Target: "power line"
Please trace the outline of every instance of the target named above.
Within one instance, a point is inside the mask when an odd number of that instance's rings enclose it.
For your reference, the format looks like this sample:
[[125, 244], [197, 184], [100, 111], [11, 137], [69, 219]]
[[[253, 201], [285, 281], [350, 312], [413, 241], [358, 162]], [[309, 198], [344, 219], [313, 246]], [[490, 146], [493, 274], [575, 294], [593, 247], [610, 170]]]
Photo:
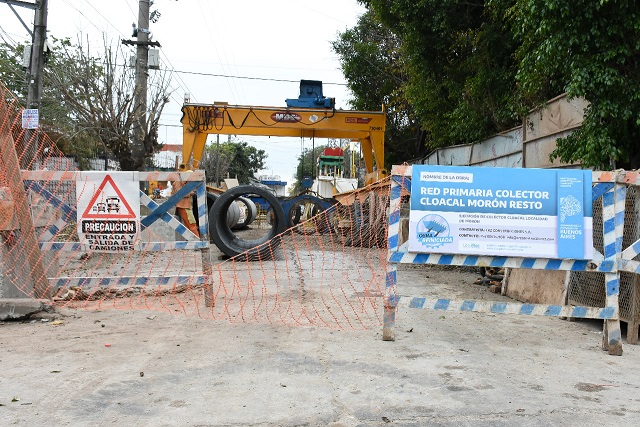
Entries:
[[[161, 54], [170, 66], [170, 70], [172, 74], [175, 72], [179, 81], [178, 84], [183, 90], [183, 91], [188, 93], [191, 95], [190, 89], [189, 88], [185, 81], [176, 73], [175, 68], [168, 57], [161, 48], [160, 51]], [[180, 105], [180, 101], [176, 101], [179, 103]], [[194, 95], [194, 100], [196, 99]]]
[[[88, 22], [100, 32], [102, 32], [102, 31], [95, 22], [74, 5], [72, 4], [67, 0], [63, 0], [70, 8], [75, 9], [78, 13], [80, 15], [85, 18]], [[109, 25], [113, 26], [108, 20]], [[106, 20], [106, 18], [102, 17], [102, 18]], [[82, 31], [79, 32], [82, 33]]]
[[[176, 73], [195, 75], [207, 76], [212, 77], [218, 77], [238, 79], [265, 81], [283, 82], [290, 83], [299, 83], [301, 80], [278, 79], [272, 78], [252, 77], [248, 76], [243, 76], [220, 74], [208, 73], [187, 71], [177, 70], [172, 70]], [[323, 82], [323, 85], [332, 85], [347, 86], [347, 83]]]
[[[236, 79], [254, 80], [261, 81], [268, 81], [290, 83], [299, 83], [300, 80], [283, 79], [260, 77], [244, 76], [225, 74], [208, 73], [182, 70], [177, 70], [169, 63], [172, 67], [165, 70], [170, 72], [179, 74], [196, 75], [212, 77], [216, 77]], [[323, 85], [349, 86], [345, 83], [327, 82], [323, 81]], [[117, 64], [118, 66], [123, 67], [128, 67], [128, 64]], [[184, 83], [182, 79], [180, 80]]]
[[15, 34], [7, 32], [3, 27], [0, 27], [0, 31], [2, 31], [2, 34], [0, 34], [0, 39], [1, 37], [2, 41], [13, 46], [19, 44], [13, 39], [12, 35], [17, 37], [21, 37], [17, 34]]
[[[226, 68], [230, 69], [224, 50], [222, 48], [222, 56], [224, 56], [224, 62], [218, 49], [218, 45], [216, 42], [217, 40], [221, 40], [221, 38], [215, 38], [211, 32], [211, 29], [209, 25], [205, 25], [205, 29], [209, 35], [213, 49], [218, 59], [222, 66], [223, 71], [227, 72]], [[227, 82], [231, 93], [235, 93], [236, 100], [241, 98], [240, 92], [234, 82]], [[201, 11], [203, 16], [206, 16], [200, 0], [198, 0], [198, 5]], [[216, 15], [212, 13], [211, 15], [214, 22], [213, 27], [217, 29], [219, 25], [216, 25], [215, 18]]]
[[[234, 49], [224, 49], [229, 45], [225, 39], [226, 36], [227, 38], [230, 34], [223, 25], [216, 21], [216, 18], [220, 17], [220, 14], [215, 13], [210, 2], [206, 2], [209, 9], [209, 13], [214, 22], [214, 28], [218, 35], [214, 40], [218, 40], [221, 41], [222, 53], [229, 68], [231, 73], [239, 74], [236, 61], [234, 55]], [[240, 101], [246, 102], [246, 95], [244, 91], [244, 87], [240, 84], [236, 85], [234, 80], [234, 87], [239, 88], [239, 95], [241, 95]], [[227, 52], [229, 52], [231, 59], [231, 64], [227, 58]], [[227, 20], [224, 24], [228, 24]]]
[[[120, 30], [116, 27], [95, 7], [87, 0], [85, 0], [90, 8], [92, 9], [112, 28], [121, 36], [124, 38], [128, 37]], [[93, 20], [84, 13], [78, 8], [67, 0], [63, 0], [67, 5], [75, 10], [96, 28], [98, 31], [103, 32]], [[160, 52], [164, 57], [167, 62], [171, 67], [171, 71], [174, 67], [173, 65], [165, 53], [161, 49]], [[178, 76], [178, 78], [182, 84], [181, 86], [183, 90], [189, 91], [189, 90], [185, 82]], [[138, 19], [135, 13], [129, 4], [127, 3], [128, 7], [134, 18], [134, 21]], [[181, 101], [176, 100], [176, 102], [181, 103]]]
[[131, 13], [133, 20], [133, 22], [136, 22], [137, 18], [137, 14], [136, 13], [131, 6], [129, 1], [126, 2], [126, 3]]
[[87, 0], [85, 0], [89, 7], [90, 7], [110, 26], [119, 33], [123, 36], [126, 37], [126, 35], [120, 30], [113, 25], [110, 20], [109, 20], [97, 9]]
[[[110, 26], [119, 34], [125, 38], [127, 37], [122, 31], [114, 26], [99, 10], [86, 0], [88, 6], [92, 9]], [[63, 0], [70, 7], [74, 9], [81, 15], [87, 19], [98, 31], [102, 31], [93, 21], [93, 20], [86, 15], [79, 9], [75, 5], [71, 4], [68, 0]], [[183, 91], [190, 92], [189, 88], [182, 78], [178, 75], [178, 83], [179, 87], [183, 89]], [[173, 72], [174, 67], [170, 60], [164, 51], [160, 48], [160, 52], [170, 67], [169, 71]], [[129, 3], [127, 2], [129, 9], [132, 15], [135, 22], [137, 18], [134, 11], [131, 7]], [[172, 93], [170, 96], [179, 106], [182, 102], [181, 98], [176, 99]]]

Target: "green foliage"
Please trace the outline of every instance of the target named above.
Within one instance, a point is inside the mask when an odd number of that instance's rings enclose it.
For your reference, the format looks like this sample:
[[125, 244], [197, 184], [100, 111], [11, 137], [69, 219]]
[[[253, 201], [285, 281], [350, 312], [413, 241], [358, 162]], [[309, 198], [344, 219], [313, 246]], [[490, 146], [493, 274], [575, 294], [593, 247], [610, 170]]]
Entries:
[[[564, 162], [580, 161], [586, 167], [640, 167], [640, 155], [636, 142], [640, 136], [640, 15], [636, 0], [496, 0], [474, 1], [448, 0], [360, 0], [369, 10], [356, 27], [345, 32], [334, 46], [339, 46], [343, 69], [355, 96], [354, 105], [371, 105], [371, 98], [388, 103], [395, 96], [403, 100], [396, 104], [415, 118], [426, 136], [425, 143], [430, 148], [472, 142], [519, 124], [528, 111], [565, 92], [571, 97], [583, 97], [590, 103], [581, 128], [559, 141], [553, 156]], [[388, 149], [400, 154], [398, 147], [391, 144]], [[405, 123], [400, 122], [399, 128], [404, 129]]]
[[[49, 54], [46, 62], [40, 110], [40, 117], [41, 127], [56, 144], [61, 151], [70, 157], [74, 157], [82, 168], [88, 167], [88, 159], [96, 155], [96, 147], [90, 136], [78, 130], [73, 113], [61, 99], [60, 94], [51, 81], [51, 70], [66, 70], [74, 65], [60, 56]], [[23, 49], [31, 47], [20, 44], [13, 46], [3, 42], [0, 46], [0, 80], [21, 100], [23, 105], [26, 105], [28, 87], [26, 69], [22, 68]], [[54, 37], [49, 39], [55, 53], [68, 48], [71, 44], [68, 39], [58, 39]], [[64, 135], [73, 135], [68, 138]]]
[[514, 40], [504, 24], [505, 1], [472, 2], [453, 0], [370, 0], [364, 2], [379, 18], [389, 31], [393, 31], [401, 42], [400, 52], [407, 77], [403, 86], [407, 100], [426, 135], [426, 143], [430, 149], [442, 146], [472, 142], [492, 134], [518, 125], [518, 111], [522, 110], [515, 82]]
[[355, 27], [340, 34], [337, 40], [332, 43], [333, 50], [339, 55], [343, 72], [348, 82], [349, 89], [353, 92], [354, 96], [350, 103], [353, 108], [359, 110], [379, 110], [382, 104], [391, 105], [394, 94], [399, 88], [404, 79], [398, 53], [399, 43], [396, 37], [385, 29], [375, 18], [371, 11], [360, 16]]
[[218, 144], [211, 144], [206, 147], [201, 166], [206, 172], [207, 180], [217, 185], [221, 180], [227, 177], [237, 178], [240, 184], [249, 184], [255, 177], [255, 173], [264, 168], [265, 162], [268, 155], [264, 150], [259, 150], [245, 142], [240, 141], [238, 142], [226, 142]]
[[355, 27], [344, 32], [332, 43], [333, 50], [340, 58], [343, 73], [354, 96], [350, 103], [351, 107], [357, 110], [377, 111], [383, 104], [387, 114], [387, 129], [385, 135], [385, 160], [388, 170], [392, 164], [402, 162], [407, 159], [419, 157], [426, 154], [424, 146], [421, 142], [419, 126], [415, 118], [411, 104], [407, 102], [404, 86], [408, 78], [401, 53], [399, 39], [379, 22], [371, 10], [360, 17]]
[[229, 167], [229, 175], [238, 179], [241, 184], [248, 184], [251, 179], [255, 178], [255, 173], [264, 168], [265, 161], [268, 156], [266, 152], [249, 145], [246, 142], [230, 143], [231, 161]]
[[[94, 54], [82, 46], [73, 44], [67, 39], [62, 40], [52, 37], [49, 42], [54, 46], [45, 65], [40, 115], [42, 128], [56, 143], [65, 155], [75, 157], [83, 169], [88, 158], [98, 155], [110, 154], [118, 161], [122, 170], [143, 170], [155, 151], [160, 148], [157, 132], [159, 118], [168, 99], [167, 88], [169, 82], [164, 72], [155, 72], [149, 76], [149, 90], [147, 110], [143, 112], [141, 106], [135, 104], [135, 81], [133, 69], [121, 65], [125, 63], [125, 55], [120, 46], [113, 48], [106, 43], [100, 55]], [[0, 45], [0, 79], [22, 99], [26, 99], [27, 86], [23, 79], [24, 73], [21, 65], [24, 46], [12, 46], [5, 43]], [[143, 113], [147, 115], [143, 126], [141, 150], [133, 150], [132, 138], [133, 128], [138, 122]]]
[[22, 67], [22, 56], [25, 46], [21, 44], [16, 45], [15, 47], [10, 45], [3, 41], [0, 45], [0, 79], [7, 88], [13, 92], [15, 96], [25, 103], [27, 95], [27, 84], [25, 71]]
[[326, 145], [314, 146], [313, 149], [306, 148], [298, 155], [297, 159], [298, 163], [296, 169], [296, 178], [292, 187], [291, 193], [296, 195], [304, 192], [306, 190], [302, 186], [302, 180], [306, 178], [315, 178], [317, 175], [317, 159], [324, 151]]
[[608, 168], [613, 165], [632, 167], [640, 166], [637, 141], [640, 135], [640, 16], [636, 0], [601, 1], [581, 0], [518, 0], [512, 10], [515, 33], [523, 42], [517, 52], [520, 65], [518, 76], [526, 95], [537, 101], [542, 97], [566, 91], [570, 97], [583, 97], [590, 102], [581, 128], [566, 138], [559, 140], [554, 156], [565, 162], [582, 160], [584, 166]]

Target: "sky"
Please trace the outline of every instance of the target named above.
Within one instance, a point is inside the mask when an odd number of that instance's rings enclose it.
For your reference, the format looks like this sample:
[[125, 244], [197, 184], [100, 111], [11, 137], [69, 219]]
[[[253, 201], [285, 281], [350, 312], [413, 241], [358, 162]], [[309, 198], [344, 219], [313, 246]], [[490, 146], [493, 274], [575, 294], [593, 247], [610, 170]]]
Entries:
[[[157, 9], [161, 14], [158, 22], [150, 24], [151, 38], [161, 44], [160, 55], [161, 68], [172, 70], [172, 96], [161, 117], [159, 135], [160, 143], [182, 144], [181, 107], [187, 92], [191, 102], [204, 104], [222, 101], [235, 105], [285, 106], [285, 98], [298, 98], [300, 79], [323, 81], [324, 96], [336, 98], [336, 107], [347, 109], [350, 96], [336, 55], [332, 52], [330, 44], [343, 31], [354, 26], [365, 9], [354, 0], [268, 0], [155, 0], [152, 10]], [[48, 35], [77, 41], [79, 35], [94, 46], [103, 46], [103, 37], [115, 43], [122, 39], [132, 39], [132, 23], [138, 23], [138, 0], [49, 0], [47, 25]], [[243, 136], [242, 140], [267, 152], [266, 169], [258, 173], [276, 175], [291, 183], [302, 146], [310, 148], [311, 142], [293, 138], [266, 138]], [[7, 4], [0, 3], [0, 36], [9, 41], [30, 42], [30, 36]], [[28, 27], [33, 27], [33, 11], [14, 6]], [[212, 142], [215, 136], [211, 135], [208, 141]]]

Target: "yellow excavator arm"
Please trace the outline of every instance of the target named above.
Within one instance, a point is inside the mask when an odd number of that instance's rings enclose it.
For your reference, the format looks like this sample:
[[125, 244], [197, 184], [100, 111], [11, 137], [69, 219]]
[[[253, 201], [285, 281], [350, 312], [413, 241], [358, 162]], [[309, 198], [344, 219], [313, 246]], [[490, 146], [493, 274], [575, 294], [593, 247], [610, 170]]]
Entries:
[[361, 144], [367, 174], [364, 183], [369, 184], [388, 176], [384, 166], [384, 134], [386, 126], [386, 112], [371, 112], [317, 108], [304, 108], [240, 106], [218, 103], [213, 105], [185, 104], [182, 109], [183, 116], [181, 121], [183, 125], [183, 162], [179, 167], [180, 171], [197, 169], [203, 156], [207, 135], [212, 134], [265, 136], [284, 136], [288, 137], [350, 139]]

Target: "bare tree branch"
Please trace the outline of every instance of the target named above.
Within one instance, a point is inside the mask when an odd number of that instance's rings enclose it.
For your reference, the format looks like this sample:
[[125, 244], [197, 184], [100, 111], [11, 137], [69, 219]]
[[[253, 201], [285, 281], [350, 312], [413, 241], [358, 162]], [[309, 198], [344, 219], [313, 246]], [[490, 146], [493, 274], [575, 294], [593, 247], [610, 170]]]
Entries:
[[[140, 170], [161, 146], [158, 140], [158, 126], [160, 117], [169, 98], [170, 75], [165, 71], [152, 71], [149, 77], [150, 87], [147, 109], [147, 119], [144, 125], [143, 152], [136, 156], [132, 149], [132, 129], [144, 112], [134, 103], [135, 77], [133, 69], [128, 67], [122, 45], [112, 46], [105, 39], [102, 57], [92, 55], [88, 46], [67, 44], [60, 54], [62, 63], [66, 65], [50, 72], [50, 80], [60, 97], [61, 102], [65, 104], [77, 124], [76, 135], [80, 131], [110, 151], [120, 164], [122, 170]], [[74, 135], [68, 135], [71, 140]]]

